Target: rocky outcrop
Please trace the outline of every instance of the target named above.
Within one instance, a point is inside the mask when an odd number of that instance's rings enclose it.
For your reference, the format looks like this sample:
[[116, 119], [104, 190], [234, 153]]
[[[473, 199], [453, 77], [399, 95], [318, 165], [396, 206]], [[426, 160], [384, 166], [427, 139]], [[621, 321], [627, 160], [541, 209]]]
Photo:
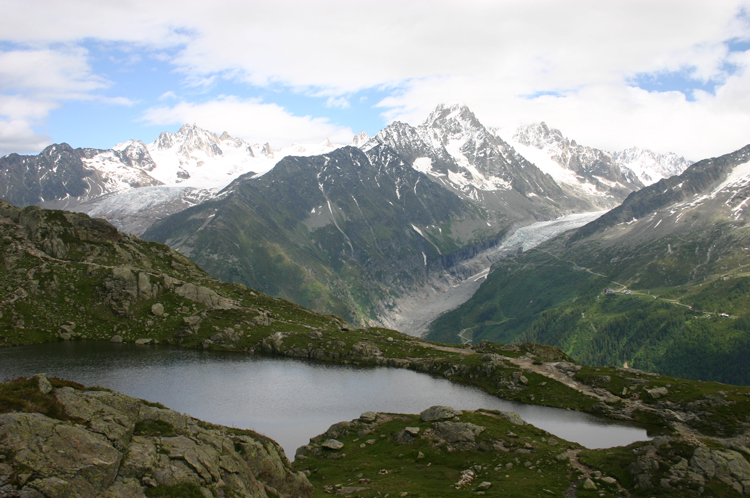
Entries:
[[280, 447], [271, 440], [248, 431], [231, 430], [205, 423], [180, 413], [114, 392], [60, 386], [59, 381], [39, 376], [37, 398], [58, 408], [57, 416], [35, 412], [8, 412], [0, 415], [0, 453], [5, 456], [0, 465], [0, 496], [37, 498], [78, 497], [146, 497], [145, 491], [150, 488], [191, 490], [209, 496], [265, 497], [269, 496], [304, 497], [312, 496], [312, 487], [303, 474], [294, 472]]
[[[221, 296], [215, 291], [207, 287], [185, 282], [166, 275], [152, 275], [145, 271], [139, 271], [132, 266], [124, 265], [113, 268], [110, 275], [104, 280], [104, 299], [114, 310], [121, 309], [127, 311], [133, 302], [139, 299], [149, 299], [157, 296], [164, 291], [170, 291], [180, 296], [210, 308], [225, 309], [233, 309], [235, 305], [232, 300]], [[159, 316], [164, 314], [164, 305], [157, 304], [156, 312], [152, 307], [152, 314]]]
[[[654, 488], [671, 489], [701, 489], [715, 481], [719, 481], [739, 494], [750, 494], [750, 464], [740, 451], [733, 449], [711, 449], [698, 440], [682, 440], [672, 437], [658, 437], [648, 444], [632, 450], [637, 458], [627, 466], [627, 470], [633, 477], [636, 489], [646, 490]], [[674, 443], [695, 445], [690, 454], [683, 452], [684, 456], [675, 455]], [[748, 447], [731, 439], [726, 444], [748, 454]]]

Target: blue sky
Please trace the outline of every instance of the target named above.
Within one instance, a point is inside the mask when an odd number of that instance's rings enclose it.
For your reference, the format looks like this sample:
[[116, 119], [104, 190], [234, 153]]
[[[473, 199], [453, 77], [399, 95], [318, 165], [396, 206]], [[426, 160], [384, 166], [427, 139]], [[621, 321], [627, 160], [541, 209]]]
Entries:
[[726, 153], [750, 143], [750, 3], [746, 1], [596, 1], [592, 0], [416, 1], [201, 1], [3, 0], [4, 14], [0, 20], [0, 153], [36, 153], [53, 142], [67, 142], [76, 147], [108, 148], [129, 138], [151, 143], [162, 131], [174, 131], [189, 121], [217, 133], [225, 131], [254, 143], [270, 142], [273, 147], [330, 140], [346, 143], [359, 131], [374, 134], [395, 119], [418, 125], [438, 103], [466, 103], [483, 123], [510, 133], [519, 124], [542, 120], [581, 143], [613, 151], [636, 145], [662, 152], [672, 151], [693, 159]]

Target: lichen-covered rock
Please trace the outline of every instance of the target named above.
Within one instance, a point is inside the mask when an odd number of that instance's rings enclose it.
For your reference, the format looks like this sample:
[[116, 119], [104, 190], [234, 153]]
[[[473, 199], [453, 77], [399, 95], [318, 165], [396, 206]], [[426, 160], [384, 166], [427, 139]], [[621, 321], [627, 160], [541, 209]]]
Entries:
[[293, 471], [281, 448], [269, 439], [250, 433], [238, 435], [219, 426], [208, 426], [186, 415], [110, 391], [92, 391], [62, 387], [49, 391], [49, 401], [59, 403], [69, 420], [62, 420], [38, 413], [14, 412], [0, 414], [0, 453], [6, 456], [0, 469], [3, 487], [0, 496], [23, 496], [33, 498], [81, 497], [144, 498], [146, 488], [189, 484], [198, 487], [205, 496], [232, 496], [249, 498], [284, 497], [311, 497], [314, 490], [303, 474]]
[[750, 465], [740, 452], [732, 450], [712, 450], [702, 447], [696, 448], [690, 461], [690, 465], [710, 479], [714, 477], [723, 478], [730, 478], [740, 482], [750, 480]]

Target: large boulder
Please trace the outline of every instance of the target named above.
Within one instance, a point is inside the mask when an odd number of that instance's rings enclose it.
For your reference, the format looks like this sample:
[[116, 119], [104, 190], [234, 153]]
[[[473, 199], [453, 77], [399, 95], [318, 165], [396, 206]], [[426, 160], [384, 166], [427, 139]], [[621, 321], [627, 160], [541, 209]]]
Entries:
[[459, 410], [456, 410], [451, 407], [438, 405], [429, 408], [421, 412], [420, 416], [423, 421], [428, 422], [436, 421], [441, 420], [450, 419], [463, 413]]
[[474, 442], [477, 435], [478, 435], [486, 429], [485, 427], [476, 425], [471, 423], [466, 423], [445, 421], [433, 423], [433, 428], [437, 436], [450, 443], [465, 442]]

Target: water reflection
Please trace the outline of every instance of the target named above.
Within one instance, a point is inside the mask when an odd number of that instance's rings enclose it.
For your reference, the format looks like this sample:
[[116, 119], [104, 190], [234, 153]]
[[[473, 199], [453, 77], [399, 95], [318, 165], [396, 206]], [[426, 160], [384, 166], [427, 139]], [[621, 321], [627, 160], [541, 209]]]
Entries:
[[559, 437], [593, 448], [617, 446], [648, 438], [644, 430], [578, 412], [528, 405], [501, 400], [478, 390], [407, 370], [391, 368], [359, 368], [307, 363], [294, 360], [250, 357], [242, 354], [209, 352], [163, 347], [83, 341], [0, 349], [0, 379], [32, 375], [40, 372], [76, 381], [88, 386], [102, 386], [136, 397], [163, 404], [173, 409], [213, 423], [255, 430], [274, 439], [283, 446], [288, 456], [293, 457], [296, 448], [308, 442], [309, 438], [323, 432], [333, 423], [356, 418], [364, 411], [418, 413], [431, 406], [440, 404], [468, 410], [480, 408], [517, 411], [524, 420]]

